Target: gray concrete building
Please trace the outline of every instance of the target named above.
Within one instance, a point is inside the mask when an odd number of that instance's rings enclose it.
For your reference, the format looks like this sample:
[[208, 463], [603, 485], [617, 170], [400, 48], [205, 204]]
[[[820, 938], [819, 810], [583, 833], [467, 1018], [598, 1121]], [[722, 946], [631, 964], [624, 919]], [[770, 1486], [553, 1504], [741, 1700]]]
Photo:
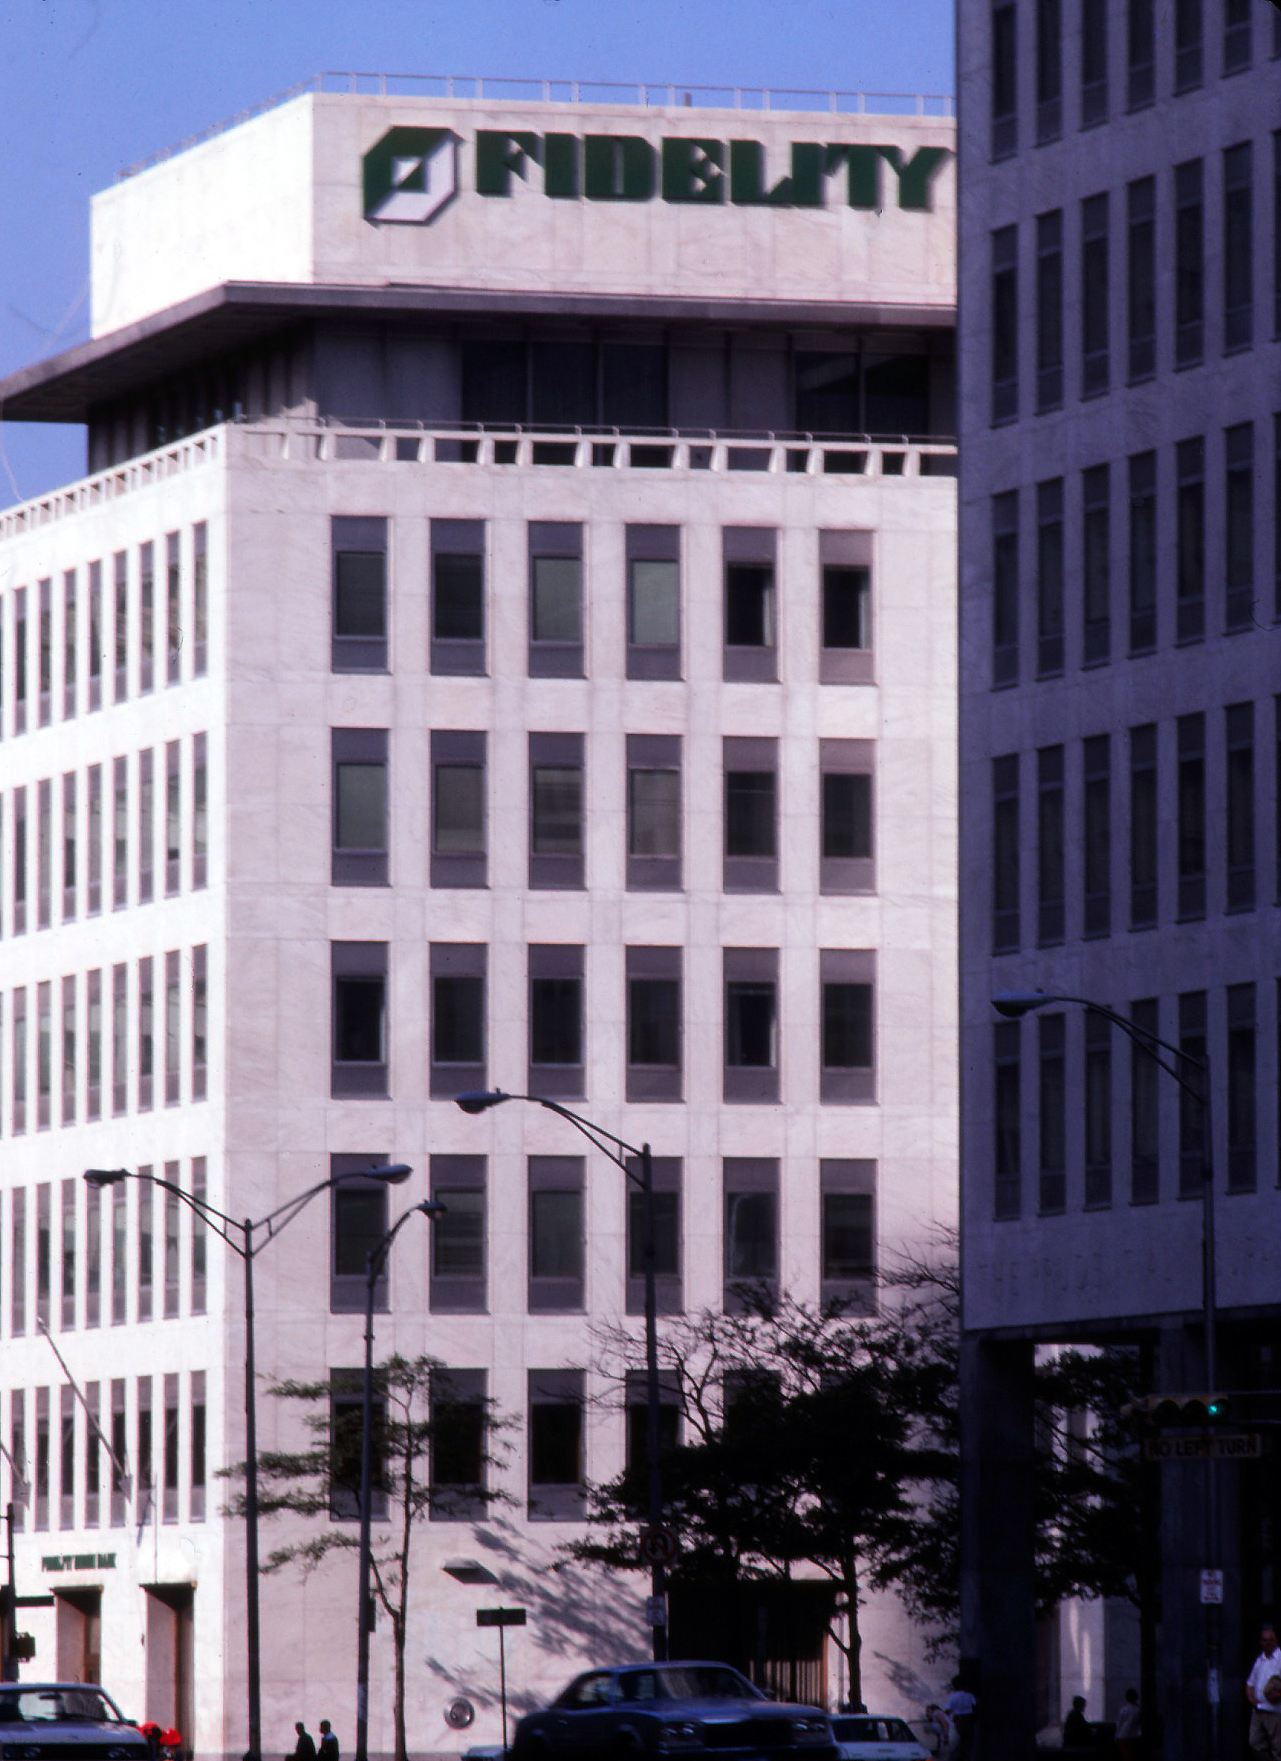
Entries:
[[[1276, 1389], [1277, 1285], [1270, 1247], [1281, 1212], [1277, 1142], [1281, 709], [1277, 665], [1281, 570], [1276, 509], [1281, 433], [1281, 19], [1273, 5], [1236, 0], [960, 0], [962, 414], [961, 419], [962, 1134], [967, 1521], [963, 1650], [981, 1674], [985, 1724], [998, 1756], [1024, 1753], [1034, 1727], [1060, 1721], [1074, 1691], [1087, 1693], [1091, 1718], [1113, 1718], [1125, 1688], [1143, 1683], [1147, 1729], [1163, 1728], [1166, 1758], [1237, 1753], [1258, 1618], [1277, 1597], [1276, 1458], [1144, 1469], [1137, 1602], [1075, 1607], [1037, 1627], [1033, 1605], [1031, 1355], [1061, 1342], [1132, 1346], [1147, 1391], [1203, 1389], [1208, 1339], [1218, 1334], [1217, 1384], [1237, 1392]], [[1078, 1000], [1112, 1009], [1139, 1038], [1155, 1035], [1210, 1069], [1206, 1115], [1197, 1064], [1171, 1060], [1194, 1090], [1186, 1094], [1123, 1029]], [[1061, 1000], [1006, 1018], [993, 1011], [993, 995], [1029, 990]], [[1208, 1325], [1202, 1271], [1207, 1221], [1218, 1235]], [[1241, 1392], [1234, 1431], [1281, 1412]], [[1202, 1604], [1202, 1570], [1225, 1572], [1222, 1607]], [[1205, 1151], [1214, 1205], [1203, 1207]]]

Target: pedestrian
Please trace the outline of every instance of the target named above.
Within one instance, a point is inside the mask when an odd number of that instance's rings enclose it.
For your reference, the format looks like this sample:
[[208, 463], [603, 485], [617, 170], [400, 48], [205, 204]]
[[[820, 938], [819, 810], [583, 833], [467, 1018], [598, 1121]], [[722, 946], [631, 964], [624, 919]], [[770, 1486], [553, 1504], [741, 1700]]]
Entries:
[[944, 1709], [956, 1730], [959, 1741], [958, 1753], [962, 1761], [967, 1761], [973, 1750], [974, 1745], [977, 1702], [974, 1694], [964, 1686], [963, 1678], [958, 1674], [952, 1680], [952, 1691], [944, 1704]]
[[959, 1741], [958, 1733], [954, 1724], [945, 1711], [936, 1703], [930, 1703], [925, 1710], [925, 1718], [936, 1738], [934, 1752], [937, 1756], [947, 1757], [956, 1754]]
[[318, 1750], [318, 1761], [340, 1761], [340, 1752], [338, 1739], [334, 1734], [329, 1720], [323, 1719], [319, 1723], [320, 1739]]
[[1065, 1718], [1063, 1725], [1063, 1749], [1088, 1750], [1094, 1748], [1094, 1733], [1091, 1725], [1085, 1717], [1084, 1710], [1087, 1701], [1084, 1696], [1078, 1695], [1073, 1697], [1071, 1708]]
[[1245, 1685], [1245, 1692], [1252, 1709], [1248, 1738], [1250, 1748], [1257, 1753], [1281, 1761], [1281, 1654], [1275, 1629], [1271, 1623], [1264, 1623], [1261, 1629], [1261, 1652], [1250, 1672]]
[[1122, 1761], [1140, 1761], [1141, 1716], [1138, 1692], [1132, 1688], [1126, 1691], [1123, 1703], [1118, 1712], [1115, 1724], [1115, 1740], [1117, 1752]]
[[286, 1756], [284, 1761], [317, 1761], [317, 1753], [314, 1740], [307, 1731], [303, 1722], [297, 1721], [294, 1726], [297, 1736], [296, 1746], [291, 1756]]

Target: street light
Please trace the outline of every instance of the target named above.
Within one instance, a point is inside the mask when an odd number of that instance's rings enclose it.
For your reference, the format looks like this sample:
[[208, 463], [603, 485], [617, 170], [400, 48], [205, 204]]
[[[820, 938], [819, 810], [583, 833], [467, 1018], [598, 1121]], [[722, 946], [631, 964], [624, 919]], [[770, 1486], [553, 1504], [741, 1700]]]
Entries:
[[[1209, 1056], [1192, 1054], [1148, 1031], [1109, 1007], [1088, 998], [1029, 990], [1000, 992], [991, 998], [993, 1008], [1006, 1018], [1019, 1019], [1048, 1005], [1073, 1004], [1100, 1016], [1119, 1029], [1175, 1082], [1201, 1111], [1202, 1235], [1202, 1301], [1205, 1383], [1209, 1391], [1217, 1390], [1217, 1301], [1215, 1227], [1215, 1197]], [[1220, 1753], [1219, 1713], [1220, 1695], [1219, 1659], [1214, 1606], [1206, 1604], [1206, 1680], [1211, 1758]], [[1206, 1510], [1205, 1515], [1206, 1546], [1210, 1565], [1218, 1563], [1218, 1511], [1212, 1462], [1205, 1463]]]
[[[256, 1356], [253, 1263], [260, 1250], [275, 1238], [317, 1194], [354, 1179], [372, 1179], [399, 1186], [414, 1172], [408, 1164], [398, 1163], [333, 1175], [292, 1198], [260, 1220], [235, 1220], [173, 1182], [155, 1176], [142, 1176], [129, 1169], [87, 1169], [83, 1175], [88, 1186], [98, 1189], [141, 1178], [174, 1194], [240, 1257], [245, 1267], [244, 1310], [246, 1333], [245, 1387], [246, 1469], [246, 1630], [248, 1665], [248, 1746], [244, 1761], [261, 1761], [261, 1680], [260, 1657], [258, 1464], [256, 1434]], [[261, 1240], [255, 1241], [255, 1232], [264, 1232]]]
[[[652, 1649], [655, 1661], [665, 1661], [668, 1653], [664, 1563], [661, 1556], [663, 1504], [660, 1458], [660, 1395], [657, 1347], [656, 1261], [652, 1156], [648, 1142], [636, 1147], [548, 1097], [492, 1091], [469, 1091], [455, 1097], [457, 1105], [467, 1114], [477, 1115], [510, 1100], [530, 1101], [564, 1118], [620, 1169], [641, 1193], [644, 1276], [644, 1323], [646, 1362], [646, 1459], [648, 1490], [648, 1531], [655, 1556], [650, 1560]], [[639, 1175], [629, 1163], [629, 1158], [639, 1162]]]
[[366, 1290], [362, 1408], [360, 1488], [358, 1644], [355, 1761], [367, 1761], [368, 1715], [369, 1643], [372, 1625], [371, 1590], [372, 1560], [371, 1538], [374, 1303], [377, 1283], [399, 1230], [412, 1215], [420, 1212], [431, 1220], [448, 1208], [440, 1201], [425, 1200], [405, 1211], [366, 1256]]

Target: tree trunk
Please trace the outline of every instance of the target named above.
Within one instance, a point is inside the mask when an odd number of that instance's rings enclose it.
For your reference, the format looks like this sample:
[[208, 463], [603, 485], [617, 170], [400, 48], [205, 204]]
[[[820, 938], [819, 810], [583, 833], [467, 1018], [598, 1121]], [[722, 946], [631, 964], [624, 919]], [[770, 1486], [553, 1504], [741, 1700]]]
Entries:
[[406, 1625], [403, 1612], [393, 1617], [394, 1663], [394, 1731], [395, 1761], [407, 1761], [407, 1745], [405, 1711], [405, 1673]]

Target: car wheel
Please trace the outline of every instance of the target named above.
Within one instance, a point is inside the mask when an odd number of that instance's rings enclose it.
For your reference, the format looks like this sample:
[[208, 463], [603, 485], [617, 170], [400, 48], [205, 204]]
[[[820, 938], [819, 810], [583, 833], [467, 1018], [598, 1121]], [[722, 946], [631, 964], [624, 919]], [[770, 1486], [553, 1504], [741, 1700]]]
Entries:
[[551, 1761], [552, 1755], [551, 1747], [544, 1736], [533, 1735], [531, 1736], [518, 1736], [512, 1745], [511, 1752], [512, 1761]]
[[644, 1752], [640, 1740], [633, 1732], [619, 1734], [610, 1750], [609, 1761], [638, 1761]]

